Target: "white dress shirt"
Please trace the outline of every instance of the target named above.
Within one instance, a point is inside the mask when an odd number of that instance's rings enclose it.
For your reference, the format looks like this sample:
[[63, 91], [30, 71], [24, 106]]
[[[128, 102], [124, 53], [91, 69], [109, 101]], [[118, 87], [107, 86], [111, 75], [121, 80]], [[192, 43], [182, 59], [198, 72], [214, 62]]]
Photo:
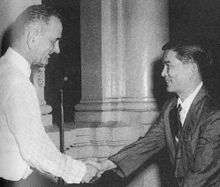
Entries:
[[203, 82], [201, 82], [191, 94], [182, 102], [180, 98], [178, 98], [177, 105], [178, 107], [179, 103], [181, 105], [180, 118], [181, 124], [183, 125], [185, 121], [186, 116], [193, 101], [196, 96], [201, 88], [203, 84]]
[[9, 48], [4, 56], [0, 60], [0, 177], [8, 180], [17, 181], [21, 179], [24, 179], [29, 176], [32, 171], [30, 167], [36, 168], [42, 172], [58, 177], [62, 177], [66, 183], [79, 183], [86, 172], [86, 167], [83, 162], [73, 159], [69, 156], [61, 153], [47, 135], [42, 124], [39, 103], [35, 89], [29, 79], [31, 71], [29, 63], [19, 54], [11, 48]]

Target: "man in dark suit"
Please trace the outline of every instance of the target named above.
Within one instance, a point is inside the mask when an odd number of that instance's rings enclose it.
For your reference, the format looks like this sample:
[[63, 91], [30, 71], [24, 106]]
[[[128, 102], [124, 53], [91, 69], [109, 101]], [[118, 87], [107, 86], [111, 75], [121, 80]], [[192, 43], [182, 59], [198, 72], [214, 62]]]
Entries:
[[171, 42], [167, 43], [162, 49], [164, 50], [163, 63], [164, 67], [161, 75], [165, 79], [167, 86], [167, 91], [175, 93], [177, 95], [166, 102], [156, 123], [154, 123], [144, 137], [140, 138], [135, 142], [123, 148], [117, 153], [106, 160], [98, 163], [92, 163], [100, 168], [100, 174], [109, 169], [113, 169], [122, 177], [127, 177], [135, 171], [149, 159], [154, 155], [164, 148], [167, 148], [170, 156], [170, 159], [174, 167], [174, 178], [177, 182], [177, 186], [192, 187], [197, 187], [220, 186], [220, 111], [213, 99], [206, 91], [203, 81], [203, 76], [213, 61], [209, 52], [197, 42], [188, 41]]

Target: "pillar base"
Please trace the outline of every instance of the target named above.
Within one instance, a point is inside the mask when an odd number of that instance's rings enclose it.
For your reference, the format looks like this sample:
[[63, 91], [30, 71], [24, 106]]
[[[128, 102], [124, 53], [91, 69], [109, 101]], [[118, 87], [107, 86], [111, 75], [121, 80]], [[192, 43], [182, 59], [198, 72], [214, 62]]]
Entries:
[[[107, 157], [112, 154], [116, 152], [121, 148], [136, 140], [141, 136], [145, 134], [158, 115], [158, 111], [157, 109], [155, 100], [151, 99], [125, 99], [120, 101], [114, 100], [102, 102], [82, 102], [75, 107], [76, 112], [75, 115], [75, 127], [84, 135], [79, 135], [80, 139], [76, 139], [74, 142], [77, 144], [83, 145], [77, 153], [81, 158], [81, 156], [90, 157]], [[82, 154], [79, 152], [82, 151]]]
[[[96, 157], [103, 158], [113, 154], [123, 147], [138, 139], [139, 137], [144, 135], [158, 115], [158, 111], [157, 109], [155, 100], [151, 99], [127, 99], [129, 98], [118, 101], [116, 99], [103, 102], [99, 101], [95, 102], [82, 102], [75, 107], [75, 127], [78, 129], [74, 129], [74, 133], [78, 134], [75, 140], [73, 140], [74, 136], [69, 137], [69, 141], [67, 137], [67, 139], [65, 145], [70, 148], [67, 150], [72, 150], [71, 154], [76, 155], [81, 158]], [[71, 147], [70, 142], [74, 143]], [[77, 145], [76, 147], [73, 145]]]
[[118, 126], [131, 126], [146, 125], [150, 125], [158, 115], [158, 111], [157, 109], [155, 100], [151, 99], [129, 99], [127, 98], [119, 101], [115, 100], [117, 99], [101, 102], [103, 101], [98, 101], [94, 102], [90, 101], [86, 102], [82, 102], [75, 107], [75, 125], [77, 128], [88, 127], [94, 127], [111, 126], [112, 122], [116, 124], [121, 124]]

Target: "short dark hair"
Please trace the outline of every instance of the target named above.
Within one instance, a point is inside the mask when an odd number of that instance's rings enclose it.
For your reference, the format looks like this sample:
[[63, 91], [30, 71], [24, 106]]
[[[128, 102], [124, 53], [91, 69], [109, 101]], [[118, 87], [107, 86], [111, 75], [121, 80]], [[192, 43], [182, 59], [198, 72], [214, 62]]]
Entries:
[[10, 29], [11, 31], [11, 42], [12, 42], [22, 35], [25, 31], [26, 27], [32, 23], [41, 21], [46, 24], [48, 24], [49, 21], [52, 16], [56, 17], [59, 19], [60, 19], [60, 15], [56, 9], [49, 6], [44, 5], [40, 4], [41, 5], [34, 5], [30, 6], [23, 11], [16, 19], [12, 24]]
[[205, 40], [187, 39], [181, 39], [179, 40], [172, 40], [165, 44], [162, 48], [162, 50], [171, 50], [176, 52], [177, 54], [177, 58], [183, 62], [184, 63], [192, 62], [197, 64], [199, 71], [202, 76], [206, 76], [205, 75], [208, 69], [210, 69], [210, 68], [213, 63], [213, 57], [211, 51], [208, 46], [210, 45]]

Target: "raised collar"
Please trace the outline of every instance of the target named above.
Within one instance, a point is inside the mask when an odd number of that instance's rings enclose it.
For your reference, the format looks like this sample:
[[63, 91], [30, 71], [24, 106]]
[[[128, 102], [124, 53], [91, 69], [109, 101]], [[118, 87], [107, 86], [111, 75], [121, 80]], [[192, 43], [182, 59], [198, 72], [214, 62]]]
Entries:
[[29, 79], [31, 74], [31, 72], [30, 63], [21, 55], [13, 49], [10, 47], [9, 47], [6, 52], [4, 56], [6, 57], [4, 58], [7, 58], [10, 62], [11, 63], [14, 65], [12, 66], [16, 68], [20, 71]]

